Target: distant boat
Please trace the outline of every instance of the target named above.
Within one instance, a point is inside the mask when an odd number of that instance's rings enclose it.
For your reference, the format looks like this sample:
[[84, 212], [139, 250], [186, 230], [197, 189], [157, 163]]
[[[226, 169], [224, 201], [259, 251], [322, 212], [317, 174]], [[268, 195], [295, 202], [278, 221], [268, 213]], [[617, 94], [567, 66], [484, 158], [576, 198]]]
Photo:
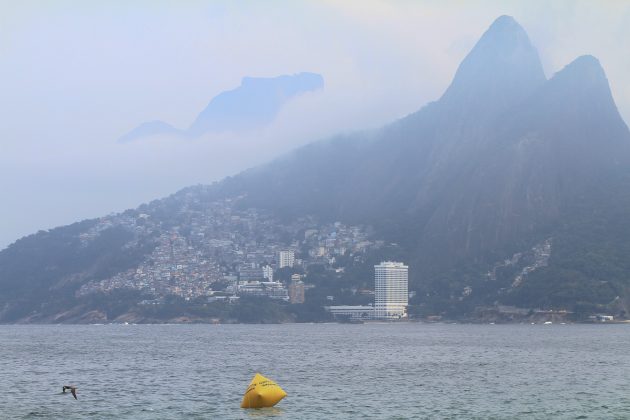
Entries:
[[543, 323], [545, 324], [543, 325], [549, 325], [553, 323], [551, 321], [547, 321]]

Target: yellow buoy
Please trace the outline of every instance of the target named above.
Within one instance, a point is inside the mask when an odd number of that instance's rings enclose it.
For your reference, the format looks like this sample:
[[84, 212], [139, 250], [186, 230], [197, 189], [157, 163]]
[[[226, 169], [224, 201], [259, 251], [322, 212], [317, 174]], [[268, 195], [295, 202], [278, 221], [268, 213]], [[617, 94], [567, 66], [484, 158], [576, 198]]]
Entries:
[[275, 405], [287, 395], [285, 391], [277, 384], [273, 381], [257, 373], [256, 374], [247, 388], [241, 404], [241, 408], [256, 408], [271, 407]]

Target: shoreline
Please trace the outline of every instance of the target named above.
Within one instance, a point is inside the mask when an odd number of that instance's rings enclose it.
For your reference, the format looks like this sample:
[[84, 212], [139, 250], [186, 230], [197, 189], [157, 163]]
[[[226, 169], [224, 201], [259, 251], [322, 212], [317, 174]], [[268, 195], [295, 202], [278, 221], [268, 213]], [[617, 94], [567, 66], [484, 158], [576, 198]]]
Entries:
[[554, 325], [619, 325], [630, 324], [630, 320], [596, 321], [544, 322], [529, 322], [523, 321], [501, 322], [487, 322], [471, 320], [447, 320], [435, 321], [419, 320], [409, 319], [411, 320], [391, 321], [384, 321], [370, 320], [359, 322], [341, 322], [333, 321], [311, 322], [266, 322], [254, 323], [232, 322], [214, 322], [199, 320], [176, 321], [170, 320], [154, 322], [54, 322], [26, 322], [0, 323], [0, 326], [35, 326], [58, 325], [72, 325], [76, 326], [83, 325], [99, 326], [110, 325], [132, 326], [143, 325], [256, 325], [309, 325], [313, 324], [322, 325], [390, 325], [413, 324], [436, 325], [498, 325], [502, 326], [507, 325], [541, 325], [545, 326]]

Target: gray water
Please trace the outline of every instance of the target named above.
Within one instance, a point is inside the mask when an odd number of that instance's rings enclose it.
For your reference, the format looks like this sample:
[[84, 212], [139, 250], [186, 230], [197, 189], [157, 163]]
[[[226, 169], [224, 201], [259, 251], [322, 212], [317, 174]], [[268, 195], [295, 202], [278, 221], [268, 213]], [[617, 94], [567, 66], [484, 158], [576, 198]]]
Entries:
[[[630, 325], [459, 325], [407, 323], [351, 325], [322, 324], [258, 325], [103, 325], [81, 326], [0, 326], [0, 418], [105, 419], [296, 419], [517, 418], [630, 418]], [[240, 410], [241, 395], [256, 371], [276, 381], [286, 390], [289, 396], [272, 409]], [[78, 385], [78, 401], [60, 391], [63, 384]]]

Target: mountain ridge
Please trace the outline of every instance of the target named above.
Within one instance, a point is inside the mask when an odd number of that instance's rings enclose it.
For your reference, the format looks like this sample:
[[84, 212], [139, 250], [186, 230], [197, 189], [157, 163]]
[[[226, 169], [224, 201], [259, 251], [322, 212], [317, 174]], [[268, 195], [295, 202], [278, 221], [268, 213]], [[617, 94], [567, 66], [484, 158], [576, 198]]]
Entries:
[[[459, 66], [452, 83], [438, 100], [380, 129], [341, 136], [304, 146], [267, 164], [248, 170], [207, 187], [189, 187], [158, 206], [159, 222], [170, 228], [188, 222], [180, 215], [188, 205], [182, 197], [194, 197], [200, 207], [225, 199], [241, 212], [256, 209], [275, 215], [281, 225], [310, 215], [324, 223], [341, 222], [351, 226], [370, 225], [377, 239], [395, 245], [373, 256], [402, 259], [410, 265], [411, 288], [417, 292], [412, 304], [418, 314], [443, 313], [471, 315], [477, 307], [502, 303], [528, 307], [545, 307], [580, 312], [611, 310], [627, 311], [630, 306], [630, 266], [622, 257], [630, 247], [630, 226], [623, 210], [630, 204], [630, 131], [617, 110], [604, 70], [593, 56], [580, 56], [546, 80], [536, 51], [523, 28], [511, 17], [501, 16], [489, 28]], [[548, 254], [529, 265], [500, 264], [516, 255], [531, 253], [531, 248]], [[2, 260], [8, 265], [13, 248], [0, 252], [0, 290], [4, 281]], [[113, 251], [111, 259], [132, 265]], [[70, 274], [78, 286], [84, 277]], [[137, 251], [134, 258], [141, 260], [143, 251]], [[149, 237], [141, 249], [150, 249]], [[516, 281], [518, 269], [524, 274]]]
[[170, 135], [187, 138], [196, 138], [208, 132], [234, 131], [238, 132], [250, 130], [264, 126], [271, 123], [285, 103], [290, 99], [301, 94], [323, 89], [324, 83], [323, 77], [319, 74], [307, 72], [303, 72], [295, 74], [267, 78], [259, 77], [243, 77], [240, 85], [236, 88], [222, 92], [212, 98], [208, 104], [197, 116], [190, 126], [185, 129], [178, 129], [163, 121], [156, 120], [143, 123], [119, 138], [118, 143], [126, 143], [146, 137], [161, 135]]

